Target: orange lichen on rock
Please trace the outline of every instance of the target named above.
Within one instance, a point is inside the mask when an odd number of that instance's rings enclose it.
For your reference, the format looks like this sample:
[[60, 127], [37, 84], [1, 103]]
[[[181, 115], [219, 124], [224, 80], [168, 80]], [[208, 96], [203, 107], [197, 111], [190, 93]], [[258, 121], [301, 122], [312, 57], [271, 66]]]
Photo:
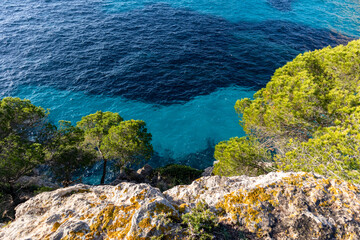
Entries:
[[133, 240], [150, 239], [183, 239], [188, 233], [182, 221], [182, 215], [192, 211], [196, 202], [203, 201], [207, 203], [208, 209], [216, 215], [222, 226], [231, 227], [230, 231], [235, 233], [239, 231], [250, 239], [354, 239], [360, 239], [360, 193], [358, 185], [335, 179], [328, 179], [308, 173], [286, 173], [278, 172], [256, 177], [239, 176], [230, 178], [216, 176], [210, 177], [204, 177], [187, 186], [179, 186], [162, 193], [157, 189], [146, 184], [122, 183], [117, 186], [92, 186], [78, 185], [41, 194], [20, 205], [17, 209], [16, 220], [0, 229], [0, 239], [43, 239], [47, 240], [55, 238], [64, 240], [117, 239]]
[[[358, 202], [359, 198], [359, 191], [357, 186], [342, 181], [319, 178], [311, 174], [298, 174], [293, 176], [284, 178], [280, 181], [270, 184], [248, 189], [240, 189], [225, 196], [216, 206], [223, 214], [225, 219], [231, 220], [238, 225], [245, 231], [255, 233], [259, 238], [267, 236], [278, 236], [279, 238], [296, 239], [294, 236], [308, 236], [309, 238], [319, 238], [326, 228], [330, 232], [336, 233], [341, 232], [346, 229], [351, 232], [355, 225], [359, 229], [360, 223], [359, 218], [352, 217], [360, 211]], [[349, 215], [348, 219], [353, 219], [349, 225], [344, 224], [342, 225], [323, 220], [335, 212], [342, 215]], [[337, 234], [337, 239], [344, 239], [344, 234], [341, 235]], [[277, 232], [279, 229], [287, 229], [288, 231]], [[302, 225], [297, 226], [297, 221], [302, 222]]]

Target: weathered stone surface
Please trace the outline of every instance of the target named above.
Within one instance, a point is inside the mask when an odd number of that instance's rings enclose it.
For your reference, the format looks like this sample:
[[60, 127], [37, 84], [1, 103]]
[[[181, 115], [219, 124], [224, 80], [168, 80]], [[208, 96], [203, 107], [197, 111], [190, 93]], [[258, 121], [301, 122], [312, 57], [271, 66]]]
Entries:
[[[16, 210], [16, 221], [0, 229], [0, 239], [126, 239], [150, 239], [151, 236], [168, 235], [173, 239], [186, 237], [174, 232], [174, 229], [180, 229], [180, 215], [194, 207], [196, 202], [204, 200], [219, 217], [220, 222], [228, 227], [232, 228], [233, 232], [239, 231], [249, 239], [360, 239], [360, 187], [343, 181], [326, 179], [312, 174], [298, 173], [285, 173], [279, 172], [257, 177], [242, 176], [229, 178], [216, 176], [200, 178], [187, 186], [177, 186], [163, 193], [147, 184], [122, 183], [116, 186], [95, 186], [79, 185], [41, 194], [18, 206]], [[166, 220], [172, 218], [172, 223]]]
[[181, 185], [173, 188], [164, 192], [167, 198], [172, 202], [178, 204], [183, 204], [185, 203], [192, 206], [198, 201], [203, 200], [210, 206], [215, 207], [218, 202], [223, 199], [225, 195], [229, 194], [239, 189], [250, 189], [254, 188], [258, 185], [260, 186], [264, 186], [280, 180], [285, 177], [289, 176], [289, 173], [278, 172], [280, 173], [271, 173], [257, 177], [240, 176], [232, 177], [225, 177], [215, 176], [205, 177], [195, 180], [192, 184], [187, 186]]
[[208, 176], [212, 176], [213, 174], [212, 173], [214, 169], [213, 165], [212, 167], [209, 167], [203, 170], [205, 171], [200, 175], [203, 177]]
[[144, 176], [142, 177], [146, 177], [148, 176], [153, 172], [153, 168], [148, 164], [145, 164], [142, 168], [138, 169], [137, 172], [138, 174]]
[[137, 170], [132, 169], [130, 168], [126, 170], [126, 171], [122, 169], [117, 177], [110, 185], [116, 185], [122, 182], [127, 181], [125, 182], [142, 183], [146, 183], [150, 184], [151, 183], [150, 179], [149, 179], [152, 172], [153, 172], [153, 168], [150, 165], [146, 164], [143, 167]]
[[172, 217], [178, 217], [175, 209], [158, 189], [153, 188], [146, 184], [123, 183], [116, 186], [96, 186], [78, 185], [40, 194], [21, 205], [16, 208], [16, 220], [7, 227], [0, 230], [0, 239], [9, 239], [13, 240], [28, 239], [59, 239], [119, 239], [146, 238], [150, 235], [157, 234], [161, 234], [161, 222], [157, 217], [165, 212], [175, 215]]

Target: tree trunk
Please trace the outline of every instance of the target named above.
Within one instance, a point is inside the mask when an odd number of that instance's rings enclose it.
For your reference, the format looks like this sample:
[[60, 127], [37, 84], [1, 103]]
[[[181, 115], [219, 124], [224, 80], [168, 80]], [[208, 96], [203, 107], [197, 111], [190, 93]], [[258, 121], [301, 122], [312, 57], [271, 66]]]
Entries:
[[13, 204], [16, 206], [21, 203], [22, 203], [22, 202], [18, 196], [18, 195], [12, 184], [10, 184], [9, 189], [9, 193], [12, 198]]
[[106, 173], [107, 160], [104, 158], [103, 161], [104, 161], [103, 168], [103, 172], [101, 180], [100, 185], [104, 185], [104, 184]]

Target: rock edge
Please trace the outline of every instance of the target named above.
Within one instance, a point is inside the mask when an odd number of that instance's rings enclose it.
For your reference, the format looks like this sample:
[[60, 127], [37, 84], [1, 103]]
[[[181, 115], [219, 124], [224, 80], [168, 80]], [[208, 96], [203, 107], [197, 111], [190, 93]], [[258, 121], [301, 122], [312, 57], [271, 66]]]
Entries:
[[205, 201], [209, 207], [219, 218], [220, 223], [227, 226], [234, 232], [251, 239], [360, 239], [360, 186], [343, 181], [325, 178], [309, 173], [291, 173], [275, 172], [257, 177], [249, 177], [245, 176], [231, 177], [208, 176], [195, 180], [191, 185], [180, 185], [161, 193], [159, 189], [154, 188], [147, 184], [139, 184], [123, 182], [115, 186], [90, 186], [81, 184], [73, 186], [39, 194], [16, 208], [16, 220], [0, 229], [0, 239], [9, 240], [49, 239], [53, 240], [68, 239], [149, 239], [155, 236], [162, 236], [170, 239], [183, 239], [187, 236], [181, 229], [180, 223], [181, 215], [190, 211], [200, 201]]

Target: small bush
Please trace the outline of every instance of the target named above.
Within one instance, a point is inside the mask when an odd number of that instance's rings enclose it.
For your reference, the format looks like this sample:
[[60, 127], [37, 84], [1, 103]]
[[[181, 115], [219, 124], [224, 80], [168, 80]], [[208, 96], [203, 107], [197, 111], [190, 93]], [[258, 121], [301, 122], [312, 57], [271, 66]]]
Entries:
[[266, 165], [272, 164], [264, 160], [271, 158], [271, 152], [261, 143], [255, 139], [250, 137], [235, 138], [231, 138], [230, 140], [221, 142], [215, 146], [215, 150], [214, 157], [218, 161], [214, 166], [213, 172], [215, 175], [230, 176], [241, 175], [256, 176], [267, 173], [271, 171], [271, 167]]
[[35, 196], [36, 195], [44, 192], [53, 191], [54, 189], [55, 188], [47, 187], [39, 187], [38, 189], [34, 191]]
[[200, 177], [203, 171], [192, 168], [188, 166], [175, 164], [171, 164], [164, 167], [159, 168], [155, 169], [154, 174], [158, 175], [159, 174], [169, 186], [168, 187], [170, 188], [177, 185], [184, 185], [191, 184], [192, 181]]
[[204, 201], [197, 203], [196, 207], [192, 209], [190, 213], [185, 214], [182, 216], [183, 224], [188, 226], [186, 232], [191, 240], [200, 239], [200, 240], [213, 239], [214, 237], [212, 233], [218, 225], [218, 220], [215, 214], [211, 212], [206, 203]]

